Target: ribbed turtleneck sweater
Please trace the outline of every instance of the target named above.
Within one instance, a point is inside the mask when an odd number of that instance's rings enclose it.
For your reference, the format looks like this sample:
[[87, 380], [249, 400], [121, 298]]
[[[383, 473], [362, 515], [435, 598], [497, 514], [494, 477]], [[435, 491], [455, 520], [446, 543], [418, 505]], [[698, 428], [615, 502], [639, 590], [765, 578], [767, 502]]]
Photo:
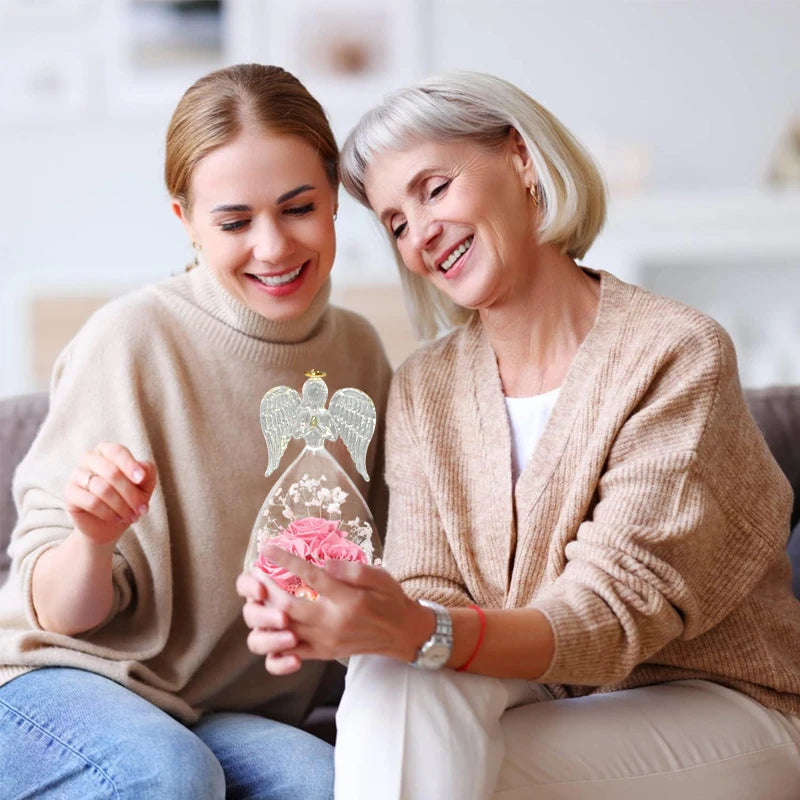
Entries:
[[[323, 667], [312, 661], [293, 677], [268, 676], [261, 660], [246, 649], [247, 632], [235, 586], [254, 521], [268, 490], [301, 446], [293, 441], [276, 473], [265, 479], [267, 452], [259, 421], [260, 400], [266, 390], [279, 384], [301, 388], [305, 369], [325, 369], [330, 394], [345, 386], [359, 387], [374, 399], [380, 424], [368, 453], [369, 487], [356, 472], [339, 441], [333, 451], [363, 495], [369, 498], [379, 526], [385, 506], [380, 439], [391, 370], [375, 331], [361, 316], [328, 305], [330, 287], [327, 282], [304, 315], [288, 322], [272, 322], [250, 310], [224, 290], [204, 266], [115, 300], [96, 313], [59, 357], [52, 375], [50, 413], [13, 480], [19, 518], [10, 547], [12, 562], [9, 579], [0, 591], [0, 684], [35, 667], [64, 665], [93, 671], [121, 683], [187, 723], [206, 710], [251, 710], [297, 724], [305, 714]], [[87, 633], [72, 637], [46, 632], [39, 627], [31, 602], [31, 574], [38, 556], [64, 539], [73, 528], [62, 497], [63, 488], [84, 452], [105, 441], [124, 443], [138, 459], [155, 462], [159, 479], [147, 513], [121, 536], [113, 559], [114, 607], [107, 621]]]
[[541, 439], [515, 485], [512, 481], [510, 432], [495, 355], [478, 320], [416, 353], [398, 370], [389, 400], [387, 438], [387, 478], [391, 501], [384, 559], [409, 593], [455, 606], [475, 603], [488, 608], [535, 607], [544, 613], [554, 630], [556, 652], [541, 679], [557, 697], [576, 696], [680, 679], [706, 679], [730, 686], [781, 712], [800, 713], [800, 603], [792, 596], [786, 547], [792, 492], [749, 413], [740, 387], [733, 344], [719, 325], [697, 311], [622, 282], [603, 271], [597, 318], [573, 360]]

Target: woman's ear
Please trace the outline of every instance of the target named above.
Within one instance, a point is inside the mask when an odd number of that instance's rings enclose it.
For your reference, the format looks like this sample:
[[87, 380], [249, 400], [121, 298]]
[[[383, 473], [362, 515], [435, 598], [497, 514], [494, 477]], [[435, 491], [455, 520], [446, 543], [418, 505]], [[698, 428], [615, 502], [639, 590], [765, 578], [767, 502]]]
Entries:
[[188, 218], [188, 215], [182, 204], [176, 199], [174, 197], [171, 201], [171, 207], [174, 214], [176, 215], [183, 225], [191, 241], [195, 241], [193, 230]]
[[522, 136], [516, 129], [512, 128], [509, 133], [507, 144], [510, 153], [511, 161], [513, 165], [526, 187], [537, 183], [537, 178], [530, 153], [526, 144]]

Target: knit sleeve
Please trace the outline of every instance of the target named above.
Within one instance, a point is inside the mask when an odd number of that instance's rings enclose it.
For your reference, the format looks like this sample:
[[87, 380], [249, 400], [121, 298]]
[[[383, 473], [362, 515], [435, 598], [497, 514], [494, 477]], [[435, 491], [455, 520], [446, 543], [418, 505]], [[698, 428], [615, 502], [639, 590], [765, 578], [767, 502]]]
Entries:
[[733, 346], [725, 333], [711, 322], [707, 329], [685, 341], [659, 365], [640, 401], [622, 425], [610, 450], [596, 489], [595, 504], [565, 551], [567, 566], [551, 588], [532, 603], [546, 615], [555, 633], [555, 656], [540, 681], [598, 686], [622, 681], [639, 663], [658, 660], [658, 652], [674, 640], [699, 638], [726, 617], [757, 585], [786, 544], [791, 492], [747, 410], [738, 380]]
[[413, 380], [409, 378], [409, 372], [401, 369], [392, 381], [387, 410], [386, 453], [386, 476], [389, 489], [389, 510], [385, 554], [386, 567], [401, 583], [405, 591], [413, 598], [425, 597], [448, 606], [464, 606], [472, 603], [442, 527], [428, 476], [424, 470], [420, 443], [414, 426]]
[[[74, 528], [63, 498], [63, 489], [84, 453], [102, 442], [118, 442], [129, 448], [137, 459], [154, 460], [146, 426], [147, 412], [143, 377], [126, 333], [127, 323], [144, 324], [140, 317], [134, 321], [125, 314], [115, 315], [113, 306], [102, 310], [85, 327], [62, 353], [55, 364], [51, 384], [49, 412], [30, 450], [17, 469], [13, 489], [18, 511], [18, 523], [13, 533], [9, 552], [12, 558], [11, 578], [17, 583], [20, 605], [27, 617], [27, 625], [34, 630], [40, 629], [32, 603], [32, 572], [37, 559], [47, 550], [61, 543]], [[150, 504], [151, 512], [124, 533], [118, 543], [112, 562], [113, 607], [102, 627], [113, 617], [128, 609], [146, 587], [136, 585], [145, 574], [144, 561], [135, 555], [140, 549], [135, 543], [141, 535], [151, 536], [144, 529], [154, 524], [166, 525], [157, 490]], [[95, 629], [81, 636], [91, 637]], [[137, 338], [133, 331], [128, 331], [131, 338]]]

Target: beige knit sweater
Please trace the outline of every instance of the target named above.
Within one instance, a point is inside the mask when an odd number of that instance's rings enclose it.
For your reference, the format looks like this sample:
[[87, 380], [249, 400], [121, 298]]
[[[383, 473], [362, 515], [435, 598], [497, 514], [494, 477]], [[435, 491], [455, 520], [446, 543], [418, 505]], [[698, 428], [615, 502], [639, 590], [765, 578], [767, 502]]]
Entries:
[[455, 606], [474, 602], [489, 608], [536, 607], [546, 615], [555, 633], [555, 655], [541, 680], [560, 698], [680, 679], [705, 678], [732, 687], [775, 709], [800, 714], [800, 603], [791, 595], [789, 562], [785, 553], [792, 494], [746, 407], [739, 384], [733, 346], [723, 329], [703, 314], [600, 273], [601, 291], [597, 319], [574, 359], [539, 445], [516, 485], [512, 487], [510, 433], [494, 354], [477, 320], [418, 352], [398, 370], [389, 399], [386, 478], [391, 490], [386, 564], [413, 596], [425, 596]]
[[[0, 684], [36, 666], [61, 665], [87, 669], [116, 680], [187, 723], [206, 710], [252, 710], [296, 724], [304, 715], [324, 667], [311, 661], [297, 675], [280, 678], [267, 675], [262, 660], [247, 651], [241, 601], [235, 590], [252, 526], [268, 490], [301, 447], [292, 442], [277, 472], [265, 479], [267, 452], [259, 421], [259, 401], [266, 390], [281, 383], [301, 388], [306, 368], [326, 369], [330, 393], [343, 386], [359, 387], [373, 398], [382, 421], [391, 370], [375, 332], [365, 320], [347, 311], [328, 307], [329, 284], [325, 285], [306, 314], [293, 322], [271, 323], [227, 294], [204, 267], [116, 300], [96, 314], [60, 356], [54, 372], [50, 414], [15, 476], [14, 493], [20, 516], [10, 549], [13, 560], [9, 580], [0, 592]], [[103, 441], [123, 442], [137, 458], [154, 461], [160, 477], [148, 513], [121, 536], [114, 559], [115, 606], [109, 620], [94, 630], [72, 638], [40, 629], [31, 605], [31, 574], [35, 559], [66, 536], [73, 526], [63, 507], [62, 490], [83, 452]], [[379, 429], [368, 454], [373, 507], [379, 522], [385, 497], [378, 454]], [[369, 489], [339, 446], [340, 461], [365, 498]]]

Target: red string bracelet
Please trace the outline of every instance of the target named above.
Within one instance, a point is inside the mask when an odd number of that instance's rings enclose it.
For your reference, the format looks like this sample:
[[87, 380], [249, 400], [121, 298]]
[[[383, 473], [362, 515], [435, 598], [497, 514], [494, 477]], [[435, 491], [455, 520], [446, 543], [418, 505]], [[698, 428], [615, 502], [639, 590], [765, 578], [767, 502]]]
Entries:
[[460, 672], [466, 671], [475, 658], [482, 644], [485, 632], [486, 622], [485, 616], [483, 611], [478, 605], [470, 605], [469, 608], [473, 609], [478, 613], [480, 626], [477, 641], [471, 654], [464, 664], [454, 670]]

